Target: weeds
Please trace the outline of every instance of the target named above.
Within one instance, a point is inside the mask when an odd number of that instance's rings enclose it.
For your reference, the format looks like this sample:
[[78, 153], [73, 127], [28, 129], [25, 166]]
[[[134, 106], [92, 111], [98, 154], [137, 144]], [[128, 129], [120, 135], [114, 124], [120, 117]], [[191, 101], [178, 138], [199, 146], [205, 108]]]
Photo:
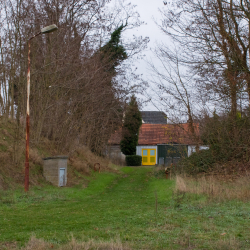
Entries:
[[[21, 250], [46, 250], [50, 249], [65, 250], [93, 250], [97, 249], [102, 250], [100, 249], [106, 250], [104, 249], [111, 250], [129, 250], [130, 248], [126, 245], [121, 243], [121, 240], [118, 238], [114, 240], [111, 239], [111, 240], [107, 242], [94, 240], [92, 239], [85, 242], [83, 241], [78, 241], [72, 236], [71, 240], [69, 243], [61, 245], [45, 241], [44, 239], [39, 239], [34, 236], [31, 236], [30, 240], [28, 242], [25, 246], [21, 248]], [[15, 250], [20, 249], [15, 243], [5, 243], [7, 244], [0, 245], [0, 248], [5, 250]]]
[[247, 248], [242, 248], [241, 244], [240, 243], [235, 237], [227, 238], [228, 239], [221, 239], [217, 241], [211, 241], [210, 244], [211, 244], [210, 246], [215, 248], [213, 249], [222, 250], [240, 250], [245, 249]]
[[177, 190], [173, 192], [172, 195], [172, 200], [174, 208], [179, 208], [184, 201], [186, 193], [186, 192], [178, 190]]
[[204, 176], [196, 178], [193, 177], [181, 176], [176, 175], [176, 190], [179, 192], [187, 192], [197, 194], [204, 194], [209, 196], [207, 197], [213, 198], [220, 201], [238, 199], [236, 200], [247, 201], [250, 199], [250, 184], [248, 176], [238, 178], [238, 179], [233, 182], [223, 182], [219, 180], [213, 176]]

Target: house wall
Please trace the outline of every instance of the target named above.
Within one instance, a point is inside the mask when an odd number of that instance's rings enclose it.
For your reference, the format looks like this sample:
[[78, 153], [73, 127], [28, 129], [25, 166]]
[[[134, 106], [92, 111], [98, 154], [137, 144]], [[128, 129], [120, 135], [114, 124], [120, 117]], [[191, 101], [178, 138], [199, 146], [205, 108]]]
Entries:
[[[196, 152], [196, 146], [194, 145], [189, 145], [188, 148], [188, 158], [192, 153]], [[209, 148], [209, 146], [199, 146], [199, 150], [208, 150]]]
[[186, 157], [187, 157], [188, 146], [187, 145], [179, 144], [165, 144], [161, 145], [157, 145], [158, 147], [158, 161], [160, 165], [170, 165], [171, 163], [176, 164], [181, 158]]
[[[194, 145], [174, 145], [170, 144], [172, 145], [163, 145], [151, 146], [147, 145], [143, 146], [141, 145], [136, 147], [136, 155], [138, 155], [142, 156], [142, 149], [156, 149], [156, 164], [160, 164], [159, 162], [159, 158], [162, 157], [164, 157], [164, 164], [166, 164], [167, 166], [168, 157], [167, 153], [162, 156], [163, 150], [164, 152], [166, 151], [166, 147], [176, 147], [174, 148], [179, 149], [180, 152], [175, 155], [169, 155], [169, 158], [172, 158], [172, 162], [175, 162], [175, 157], [177, 161], [178, 160], [177, 158], [185, 157], [187, 156], [189, 157], [192, 153], [196, 152], [196, 146]], [[207, 146], [200, 146], [199, 149], [202, 150], [206, 150], [210, 148]], [[182, 148], [179, 148], [180, 147]]]
[[158, 151], [157, 146], [151, 146], [145, 145], [147, 146], [143, 146], [139, 145], [141, 146], [136, 146], [136, 155], [142, 156], [142, 149], [155, 149], [156, 151], [156, 164], [158, 164]]
[[126, 156], [121, 152], [120, 145], [109, 145], [107, 148], [106, 154], [111, 160], [114, 164], [121, 165], [125, 165], [125, 160]]

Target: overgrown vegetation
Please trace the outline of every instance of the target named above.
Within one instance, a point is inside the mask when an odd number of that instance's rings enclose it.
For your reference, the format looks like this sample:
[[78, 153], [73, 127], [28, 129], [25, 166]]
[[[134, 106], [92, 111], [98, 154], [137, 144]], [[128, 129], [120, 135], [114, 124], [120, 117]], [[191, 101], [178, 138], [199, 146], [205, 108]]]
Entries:
[[[7, 119], [11, 118], [21, 130], [25, 124], [26, 112], [27, 59], [28, 51], [27, 40], [37, 34], [44, 27], [55, 23], [59, 29], [51, 34], [39, 35], [31, 41], [31, 78], [30, 101], [30, 120], [31, 130], [30, 137], [34, 142], [38, 143], [45, 138], [50, 140], [58, 150], [73, 150], [80, 145], [87, 145], [91, 150], [101, 155], [111, 134], [122, 124], [122, 116], [128, 95], [137, 91], [140, 80], [134, 74], [130, 74], [128, 82], [127, 74], [128, 67], [130, 72], [134, 72], [129, 63], [122, 65], [123, 60], [132, 60], [133, 56], [141, 52], [148, 40], [140, 37], [127, 41], [125, 37], [121, 46], [120, 37], [123, 30], [138, 27], [142, 24], [134, 7], [124, 1], [120, 1], [118, 5], [109, 4], [110, 0], [104, 0], [100, 2], [93, 0], [34, 1], [22, 0], [7, 0], [1, 1], [0, 10], [1, 14], [0, 19], [1, 26], [3, 31], [0, 36], [0, 57], [1, 61], [0, 74], [0, 115]], [[125, 53], [128, 48], [134, 53]]]
[[176, 175], [176, 190], [185, 193], [204, 194], [208, 196], [212, 200], [222, 201], [233, 200], [240, 200], [248, 202], [250, 198], [250, 191], [249, 174], [241, 177], [233, 181], [220, 179], [216, 176], [204, 176], [194, 177], [182, 176]]
[[[48, 246], [57, 249], [78, 249], [84, 246], [94, 249], [106, 248], [113, 249], [217, 249], [237, 250], [250, 249], [249, 239], [250, 235], [248, 230], [250, 205], [247, 200], [249, 193], [242, 199], [242, 195], [233, 190], [243, 188], [240, 181], [236, 184], [228, 184], [220, 186], [214, 186], [215, 180], [206, 179], [206, 185], [203, 179], [182, 179], [183, 183], [177, 180], [175, 187], [175, 180], [167, 180], [161, 170], [158, 175], [153, 168], [142, 167], [134, 168], [125, 167], [120, 169], [120, 173], [102, 173], [93, 175], [89, 180], [87, 188], [79, 187], [58, 188], [49, 186], [40, 187], [32, 187], [28, 194], [21, 190], [10, 192], [2, 191], [0, 195], [5, 199], [0, 201], [0, 249], [32, 249], [47, 250]], [[219, 197], [223, 192], [219, 193], [222, 186], [229, 195]]]
[[205, 117], [201, 123], [200, 130], [201, 128], [201, 137], [203, 145], [209, 146], [209, 150], [201, 150], [200, 152], [194, 153], [189, 157], [181, 160], [179, 163], [179, 170], [184, 171], [189, 174], [205, 173], [213, 171], [220, 171], [224, 164], [228, 164], [228, 173], [233, 165], [235, 166], [233, 171], [240, 172], [242, 167], [246, 170], [249, 169], [250, 143], [250, 135], [249, 131], [250, 123], [249, 112], [237, 113], [237, 117], [233, 119], [230, 114], [222, 116], [218, 116], [214, 111], [213, 117]]
[[[159, 44], [155, 49], [155, 55], [159, 60], [155, 63], [151, 62], [150, 67], [152, 71], [151, 84], [151, 91], [156, 94], [155, 102], [158, 108], [165, 110], [168, 116], [168, 120], [177, 125], [187, 121], [189, 128], [189, 136], [198, 151], [199, 145], [209, 145], [211, 150], [207, 152], [198, 153], [188, 160], [183, 161], [183, 165], [187, 164], [187, 173], [207, 172], [211, 168], [217, 168], [218, 165], [233, 161], [248, 165], [249, 159], [249, 133], [248, 129], [250, 124], [249, 113], [250, 87], [249, 42], [250, 32], [248, 23], [250, 19], [249, 12], [249, 1], [229, 1], [219, 0], [213, 1], [185, 0], [178, 0], [173, 8], [164, 1], [165, 7], [160, 10], [162, 18], [158, 25], [162, 32], [166, 35], [168, 43]], [[196, 124], [200, 124], [201, 137], [198, 129], [196, 130]]]
[[173, 169], [176, 173], [184, 173], [184, 172], [188, 174], [195, 175], [199, 173], [209, 172], [213, 170], [213, 167], [215, 163], [215, 160], [211, 149], [207, 150], [202, 150], [198, 152], [193, 153], [190, 157], [181, 159], [178, 163], [176, 167], [175, 165]]
[[222, 116], [218, 116], [215, 111], [212, 118], [206, 117], [204, 120], [204, 125], [202, 128], [202, 138], [204, 145], [209, 145], [213, 155], [215, 161], [220, 162], [231, 161], [229, 160], [236, 159], [243, 160], [247, 162], [249, 161], [250, 151], [250, 132], [249, 134], [250, 121], [249, 112], [247, 111], [242, 113], [238, 112], [236, 117], [232, 117], [230, 114]]
[[[47, 184], [43, 175], [43, 159], [44, 157], [60, 155], [64, 154], [69, 156], [68, 167], [68, 186], [71, 186], [79, 184], [86, 186], [88, 182], [87, 176], [91, 175], [95, 163], [100, 163], [101, 172], [106, 171], [115, 171], [110, 161], [106, 158], [97, 156], [90, 151], [86, 146], [78, 147], [73, 151], [70, 152], [57, 150], [53, 143], [44, 137], [39, 144], [31, 140], [30, 149], [30, 185], [34, 187], [35, 186], [47, 185]], [[25, 150], [25, 136], [24, 131], [20, 131], [19, 134], [20, 138], [16, 140], [16, 133], [17, 129], [15, 121], [8, 119], [7, 120], [0, 116], [0, 189], [11, 190], [24, 185], [24, 164], [25, 160], [24, 156]]]

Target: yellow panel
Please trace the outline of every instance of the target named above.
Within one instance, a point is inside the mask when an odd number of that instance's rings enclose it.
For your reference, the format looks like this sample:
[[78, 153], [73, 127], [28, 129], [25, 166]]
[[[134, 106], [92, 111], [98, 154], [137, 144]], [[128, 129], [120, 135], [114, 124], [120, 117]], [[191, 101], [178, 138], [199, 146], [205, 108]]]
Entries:
[[142, 149], [142, 165], [155, 165], [156, 163], [156, 150], [151, 148], [147, 149], [143, 148], [145, 149]]

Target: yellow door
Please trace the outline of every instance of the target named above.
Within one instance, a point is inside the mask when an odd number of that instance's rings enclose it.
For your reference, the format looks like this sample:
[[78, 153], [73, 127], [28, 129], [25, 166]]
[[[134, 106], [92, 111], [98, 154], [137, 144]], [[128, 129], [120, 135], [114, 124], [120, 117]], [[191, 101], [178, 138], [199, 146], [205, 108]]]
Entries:
[[142, 165], [155, 165], [156, 163], [156, 149], [142, 149]]

